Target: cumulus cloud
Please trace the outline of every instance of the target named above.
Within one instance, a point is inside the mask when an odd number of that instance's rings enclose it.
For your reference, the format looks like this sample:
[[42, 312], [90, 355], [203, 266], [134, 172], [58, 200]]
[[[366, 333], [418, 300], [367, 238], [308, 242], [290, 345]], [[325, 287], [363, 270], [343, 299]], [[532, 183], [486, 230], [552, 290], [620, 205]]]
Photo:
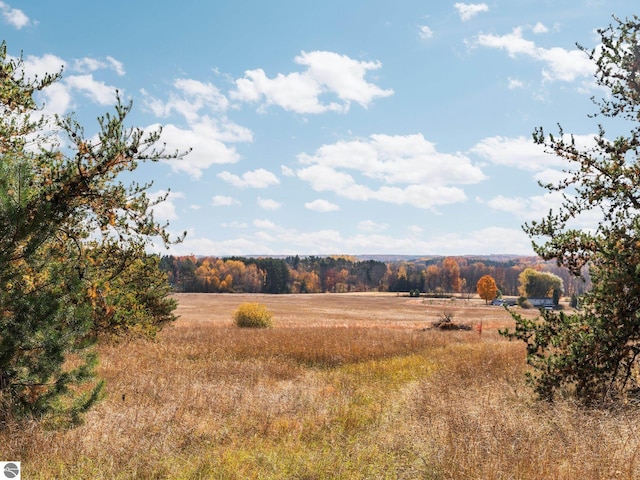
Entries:
[[168, 192], [165, 190], [157, 190], [159, 191], [147, 193], [149, 198], [152, 202], [154, 202], [166, 195], [167, 196], [165, 200], [152, 207], [153, 213], [156, 219], [163, 221], [177, 220], [179, 218], [176, 209], [175, 200], [185, 198], [185, 195], [179, 192]]
[[511, 33], [503, 35], [485, 34], [478, 35], [475, 44], [485, 47], [498, 49], [506, 51], [510, 57], [526, 56], [544, 64], [542, 74], [544, 79], [550, 81], [560, 81], [571, 82], [581, 77], [591, 77], [594, 72], [594, 66], [585, 53], [577, 49], [569, 50], [557, 47], [547, 49], [536, 46], [535, 42], [523, 38], [523, 27], [515, 27]]
[[[407, 204], [427, 209], [440, 205], [464, 201], [467, 195], [457, 185], [478, 183], [486, 177], [479, 168], [472, 164], [469, 158], [460, 153], [450, 154], [438, 152], [434, 144], [424, 139], [421, 134], [404, 136], [372, 135], [365, 140], [344, 141], [320, 147], [313, 155], [301, 154], [297, 157], [302, 167], [296, 171], [298, 178], [309, 183], [315, 191], [330, 191], [351, 200], [377, 200], [398, 205]], [[360, 181], [356, 176], [367, 177]]]
[[277, 210], [282, 207], [281, 203], [275, 200], [258, 197], [257, 202], [259, 207], [265, 210]]
[[116, 87], [114, 86], [106, 85], [104, 82], [95, 80], [92, 74], [87, 74], [83, 75], [75, 75], [67, 77], [64, 82], [71, 88], [79, 91], [96, 103], [100, 105], [113, 105], [116, 101]]
[[323, 213], [327, 212], [336, 211], [340, 209], [338, 205], [323, 199], [317, 199], [311, 202], [307, 202], [303, 205], [308, 209], [314, 211]]
[[480, 13], [489, 11], [489, 7], [484, 3], [477, 4], [455, 3], [454, 7], [458, 12], [462, 21], [467, 21], [475, 16]]
[[73, 66], [74, 70], [80, 73], [88, 73], [103, 69], [110, 69], [120, 76], [126, 75], [123, 63], [108, 55], [105, 60], [98, 59], [91, 57], [85, 57], [81, 59], [75, 59]]
[[154, 97], [150, 95], [144, 90], [142, 90], [145, 104], [155, 115], [162, 118], [167, 117], [172, 113], [177, 113], [190, 122], [196, 122], [202, 114], [201, 111], [206, 110], [205, 114], [213, 112], [217, 113], [226, 111], [229, 105], [229, 101], [220, 91], [215, 85], [192, 79], [184, 79], [176, 79], [173, 84], [174, 90], [169, 94], [169, 98], [165, 101]]
[[212, 198], [211, 204], [214, 206], [232, 206], [241, 205], [240, 201], [232, 197], [228, 196], [217, 195]]
[[[381, 63], [376, 61], [367, 62], [352, 59], [348, 56], [326, 51], [303, 52], [293, 60], [299, 65], [306, 67], [306, 71], [284, 74], [280, 73], [270, 79], [262, 69], [247, 70], [245, 76], [235, 81], [236, 89], [229, 94], [232, 98], [240, 101], [259, 103], [262, 110], [273, 104], [294, 113], [321, 113], [329, 111], [345, 112], [349, 110], [351, 103], [355, 102], [366, 108], [374, 99], [394, 94], [392, 90], [382, 88], [365, 80], [366, 72], [381, 68]], [[327, 103], [322, 101], [322, 96], [332, 96], [336, 99]]]
[[[60, 114], [66, 113], [72, 107], [74, 94], [78, 92], [87, 97], [96, 104], [110, 106], [114, 104], [116, 87], [95, 79], [92, 73], [84, 73], [86, 74], [65, 76], [59, 81], [45, 88], [40, 94], [45, 103], [45, 114], [51, 113]], [[48, 74], [58, 73], [68, 67], [68, 62], [55, 55], [45, 54], [41, 56], [28, 55], [24, 59], [24, 68], [25, 76], [30, 79], [41, 78]], [[103, 64], [107, 67], [101, 67], [92, 59], [87, 59], [79, 64], [76, 61], [72, 69], [79, 71], [91, 72], [99, 68], [107, 68], [108, 63]]]
[[[546, 152], [543, 146], [534, 143], [532, 139], [523, 136], [513, 137], [494, 136], [486, 138], [471, 148], [469, 152], [474, 153], [496, 165], [512, 167], [533, 172], [548, 172], [544, 175], [550, 175], [550, 170], [557, 171], [569, 167], [568, 162], [563, 158]], [[583, 150], [592, 148], [595, 144], [593, 135], [573, 135], [577, 147]], [[565, 140], [570, 141], [569, 135]]]
[[[240, 156], [231, 143], [253, 142], [253, 134], [251, 130], [229, 120], [224, 114], [229, 106], [229, 100], [212, 84], [190, 79], [176, 79], [173, 84], [173, 89], [166, 100], [159, 99], [142, 90], [144, 106], [159, 118], [164, 118], [176, 113], [184, 118], [186, 125], [167, 124], [163, 128], [162, 141], [169, 151], [177, 150], [183, 152], [191, 150], [187, 156], [180, 160], [171, 162], [172, 169], [177, 172], [184, 172], [196, 179], [200, 178], [204, 171], [213, 165], [234, 163], [240, 160]], [[160, 126], [156, 124], [147, 128], [153, 129]]]
[[[162, 133], [161, 142], [165, 144], [167, 153], [179, 152], [184, 153], [192, 149], [184, 158], [176, 160], [167, 160], [173, 171], [186, 173], [194, 179], [199, 179], [204, 171], [215, 164], [230, 164], [238, 161], [240, 156], [233, 147], [229, 147], [225, 142], [232, 141], [249, 141], [251, 136], [247, 133], [236, 131], [236, 126], [222, 123], [209, 119], [205, 119], [199, 123], [186, 128], [170, 124], [162, 126]], [[154, 124], [147, 127], [148, 132], [159, 129], [161, 124]]]
[[258, 188], [262, 189], [270, 186], [279, 184], [278, 178], [271, 172], [261, 168], [253, 171], [247, 171], [241, 176], [236, 175], [226, 171], [221, 172], [216, 176], [238, 188]]
[[12, 8], [11, 6], [4, 2], [0, 1], [0, 12], [5, 22], [11, 25], [17, 29], [21, 29], [26, 26], [30, 25], [32, 23], [29, 17], [21, 10], [16, 8]]
[[24, 58], [24, 69], [26, 77], [32, 79], [37, 76], [41, 78], [46, 74], [51, 74], [58, 73], [67, 66], [67, 62], [55, 55], [51, 54], [45, 54], [41, 56], [37, 56], [29, 55]]

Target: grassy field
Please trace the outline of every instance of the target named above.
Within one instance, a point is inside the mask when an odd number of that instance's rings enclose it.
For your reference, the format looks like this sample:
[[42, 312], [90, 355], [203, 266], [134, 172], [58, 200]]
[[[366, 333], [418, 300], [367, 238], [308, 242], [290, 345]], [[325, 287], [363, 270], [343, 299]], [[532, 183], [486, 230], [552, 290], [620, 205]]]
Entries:
[[[107, 398], [88, 414], [84, 425], [69, 431], [45, 431], [37, 424], [8, 425], [0, 434], [0, 460], [21, 460], [25, 479], [497, 479], [640, 479], [640, 414], [630, 408], [617, 412], [579, 409], [567, 402], [550, 405], [536, 403], [524, 381], [525, 364], [523, 344], [505, 341], [496, 330], [512, 323], [508, 312], [480, 301], [414, 299], [393, 294], [281, 295], [178, 294], [180, 320], [164, 330], [156, 342], [140, 341], [101, 347], [100, 375], [107, 380]], [[239, 304], [248, 301], [264, 303], [274, 314], [274, 327], [267, 330], [238, 329], [232, 325], [232, 314]], [[482, 323], [482, 330], [442, 332], [428, 328], [445, 314], [474, 327]]]

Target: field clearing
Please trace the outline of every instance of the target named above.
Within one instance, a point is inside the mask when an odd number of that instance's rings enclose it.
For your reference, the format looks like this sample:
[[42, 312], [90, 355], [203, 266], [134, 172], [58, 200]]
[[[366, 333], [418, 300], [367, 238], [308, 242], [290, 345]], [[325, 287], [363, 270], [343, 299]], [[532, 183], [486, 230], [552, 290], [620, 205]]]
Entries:
[[[9, 425], [0, 432], [0, 460], [22, 460], [24, 478], [125, 479], [498, 479], [639, 479], [640, 415], [632, 408], [616, 412], [579, 409], [567, 401], [549, 405], [537, 403], [524, 381], [524, 345], [502, 339], [496, 329], [513, 324], [510, 315], [500, 307], [485, 306], [481, 300], [418, 299], [390, 294], [246, 295], [238, 294], [179, 294], [179, 320], [163, 331], [156, 342], [135, 340], [124, 344], [101, 346], [100, 375], [106, 379], [108, 396], [87, 415], [85, 424], [69, 431], [45, 431], [39, 424]], [[232, 325], [232, 313], [243, 301], [264, 303], [274, 314], [274, 328], [263, 330], [239, 329]], [[483, 327], [482, 331], [437, 331], [428, 327], [446, 313], [456, 322]]]
[[176, 295], [179, 300], [178, 314], [183, 321], [176, 326], [188, 326], [201, 322], [218, 325], [231, 325], [233, 312], [242, 302], [258, 302], [267, 306], [274, 313], [275, 327], [285, 328], [305, 326], [310, 327], [374, 327], [416, 329], [428, 327], [446, 312], [451, 313], [456, 321], [476, 326], [480, 321], [490, 328], [502, 327], [512, 324], [511, 316], [502, 308], [488, 305], [481, 299], [414, 298], [394, 293], [377, 293], [314, 294], [286, 295], [240, 294], [221, 294], [209, 295], [184, 293]]

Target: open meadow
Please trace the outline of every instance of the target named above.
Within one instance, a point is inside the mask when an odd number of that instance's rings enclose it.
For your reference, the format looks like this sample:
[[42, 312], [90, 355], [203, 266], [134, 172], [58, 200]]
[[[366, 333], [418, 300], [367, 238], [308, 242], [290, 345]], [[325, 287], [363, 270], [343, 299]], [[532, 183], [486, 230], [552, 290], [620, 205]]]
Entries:
[[[161, 333], [155, 342], [138, 340], [100, 347], [100, 376], [106, 380], [106, 398], [87, 414], [84, 425], [71, 430], [46, 431], [37, 423], [7, 425], [0, 433], [0, 460], [21, 460], [24, 479], [576, 479], [640, 479], [640, 414], [630, 407], [617, 412], [580, 409], [565, 401], [550, 405], [537, 403], [523, 377], [526, 370], [524, 345], [501, 338], [496, 329], [514, 324], [506, 310], [486, 305], [480, 300], [410, 298], [393, 294], [322, 294], [306, 295], [178, 294], [180, 319]], [[263, 302], [273, 314], [274, 326], [270, 329], [239, 329], [233, 325], [232, 314], [241, 302]], [[440, 331], [429, 327], [446, 314], [457, 323], [472, 325], [471, 331]]]

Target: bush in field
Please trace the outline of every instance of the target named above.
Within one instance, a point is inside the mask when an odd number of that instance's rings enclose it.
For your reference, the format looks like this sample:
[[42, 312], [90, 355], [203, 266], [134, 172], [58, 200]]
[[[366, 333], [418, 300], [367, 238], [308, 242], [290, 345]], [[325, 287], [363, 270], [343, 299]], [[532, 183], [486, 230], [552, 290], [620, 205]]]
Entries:
[[248, 328], [266, 328], [272, 326], [272, 315], [263, 304], [256, 303], [242, 303], [235, 312], [233, 317], [234, 319], [234, 324], [239, 327]]

